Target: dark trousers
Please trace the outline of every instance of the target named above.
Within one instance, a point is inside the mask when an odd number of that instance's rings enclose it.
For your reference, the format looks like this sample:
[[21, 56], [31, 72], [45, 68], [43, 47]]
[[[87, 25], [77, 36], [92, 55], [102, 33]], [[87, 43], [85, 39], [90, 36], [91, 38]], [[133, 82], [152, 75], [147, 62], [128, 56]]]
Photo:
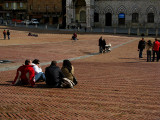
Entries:
[[139, 58], [142, 58], [142, 55], [143, 49], [139, 49]]
[[152, 51], [151, 50], [147, 50], [147, 62], [151, 62], [151, 53]]
[[153, 51], [153, 57], [152, 61], [154, 62], [155, 58], [155, 53], [157, 56], [157, 63], [159, 60], [159, 51]]
[[103, 48], [101, 47], [103, 46], [99, 46], [99, 53], [102, 53]]

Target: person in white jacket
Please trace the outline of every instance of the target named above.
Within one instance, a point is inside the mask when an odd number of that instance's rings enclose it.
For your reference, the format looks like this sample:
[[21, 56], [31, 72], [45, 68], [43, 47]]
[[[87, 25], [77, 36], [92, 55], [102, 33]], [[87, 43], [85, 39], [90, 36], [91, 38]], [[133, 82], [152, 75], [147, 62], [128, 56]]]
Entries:
[[39, 64], [40, 64], [40, 60], [36, 59], [35, 60], [34, 59], [32, 63], [33, 67], [33, 68], [35, 72], [35, 82], [38, 82], [40, 80], [45, 81], [46, 79], [45, 74], [43, 73], [41, 68]]

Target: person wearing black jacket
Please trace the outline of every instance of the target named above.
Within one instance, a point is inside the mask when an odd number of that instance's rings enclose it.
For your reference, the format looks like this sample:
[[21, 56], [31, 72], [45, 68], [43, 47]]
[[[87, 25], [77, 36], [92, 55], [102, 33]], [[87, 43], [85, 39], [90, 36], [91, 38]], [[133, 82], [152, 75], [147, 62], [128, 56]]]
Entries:
[[102, 53], [102, 35], [99, 39], [99, 53]]
[[143, 58], [142, 55], [142, 53], [145, 48], [145, 42], [143, 37], [142, 40], [139, 41], [138, 48], [139, 54], [139, 58]]
[[50, 66], [48, 67], [46, 67], [45, 72], [46, 80], [46, 84], [49, 86], [56, 88], [60, 88], [61, 86], [61, 84], [63, 80], [61, 80], [65, 77], [64, 76], [61, 70], [57, 65], [57, 62], [56, 61], [52, 61]]

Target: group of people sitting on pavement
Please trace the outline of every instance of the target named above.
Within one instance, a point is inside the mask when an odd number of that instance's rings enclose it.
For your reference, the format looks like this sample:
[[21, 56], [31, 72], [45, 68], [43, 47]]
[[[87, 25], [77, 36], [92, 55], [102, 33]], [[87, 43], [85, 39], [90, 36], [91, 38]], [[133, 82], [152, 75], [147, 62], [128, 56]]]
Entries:
[[55, 88], [72, 88], [78, 83], [76, 79], [73, 74], [74, 74], [74, 68], [70, 61], [69, 60], [65, 60], [63, 61], [63, 65], [61, 69], [57, 66], [57, 62], [56, 61], [52, 61], [50, 66], [46, 67], [45, 72], [44, 74], [40, 66], [40, 61], [37, 59], [33, 60], [33, 63], [32, 61], [27, 59], [26, 61], [25, 59], [25, 64], [19, 67], [17, 70], [16, 76], [13, 82], [12, 81], [12, 85], [26, 85], [30, 84], [32, 87], [36, 87], [35, 83], [37, 82], [44, 81], [46, 82], [47, 86]]
[[[155, 60], [155, 55], [156, 53], [157, 61], [156, 59], [157, 63], [159, 61], [160, 51], [160, 42], [156, 37], [155, 40], [152, 44], [152, 41], [150, 40], [149, 39], [146, 43], [143, 37], [142, 38], [139, 42], [138, 47], [139, 54], [139, 58], [143, 58], [142, 54], [144, 49], [146, 48], [147, 52], [147, 62], [152, 62], [150, 61], [154, 62]], [[152, 56], [153, 54], [153, 58]]]
[[38, 34], [34, 34], [29, 32], [28, 35], [29, 36], [39, 37], [38, 36]]

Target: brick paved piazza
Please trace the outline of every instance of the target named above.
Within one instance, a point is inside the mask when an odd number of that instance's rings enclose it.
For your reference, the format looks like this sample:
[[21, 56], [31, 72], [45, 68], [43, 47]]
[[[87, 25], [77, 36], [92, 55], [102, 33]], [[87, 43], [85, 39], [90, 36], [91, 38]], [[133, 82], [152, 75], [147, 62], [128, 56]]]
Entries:
[[[11, 40], [3, 40], [2, 34], [0, 36], [0, 60], [11, 60], [13, 63], [0, 64], [0, 120], [46, 120], [50, 119], [61, 120], [160, 120], [160, 70], [159, 63], [155, 62], [149, 63], [146, 62], [146, 54], [144, 50], [144, 58], [139, 61], [138, 56], [137, 45], [140, 38], [138, 37], [134, 37], [115, 35], [85, 34], [78, 34], [79, 41], [75, 42], [70, 40], [72, 34], [54, 31], [14, 28], [9, 28], [11, 32]], [[41, 60], [41, 64], [44, 72], [45, 67], [49, 64], [51, 60], [55, 60], [59, 61], [64, 59], [75, 58], [72, 62], [75, 68], [75, 75], [80, 83], [72, 89], [67, 89], [47, 88], [44, 82], [37, 83], [37, 88], [32, 88], [29, 86], [10, 86], [11, 82], [14, 79], [17, 67], [24, 63], [25, 58], [33, 59], [37, 58]], [[106, 41], [112, 44], [112, 52], [104, 54], [97, 54], [98, 50], [98, 40], [101, 35]], [[39, 35], [39, 37], [32, 37], [27, 36], [28, 32], [32, 32]], [[152, 39], [153, 41], [153, 38], [145, 38], [145, 40]], [[2, 32], [4, 28], [1, 27], [0, 32]], [[61, 62], [57, 65], [62, 66]]]

